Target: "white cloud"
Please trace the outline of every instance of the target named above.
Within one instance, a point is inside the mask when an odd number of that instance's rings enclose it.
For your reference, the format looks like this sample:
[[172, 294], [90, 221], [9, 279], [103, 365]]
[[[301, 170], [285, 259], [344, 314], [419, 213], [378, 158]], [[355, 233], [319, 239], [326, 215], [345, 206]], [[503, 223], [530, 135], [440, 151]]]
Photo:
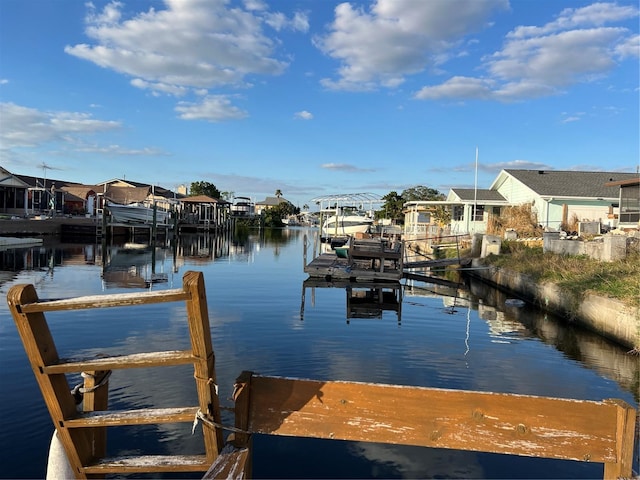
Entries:
[[268, 13], [264, 15], [265, 23], [277, 31], [288, 29], [296, 31], [305, 32], [309, 31], [309, 23], [307, 15], [297, 11], [291, 19], [287, 18], [283, 13], [278, 12], [276, 13]]
[[3, 119], [3, 127], [0, 131], [0, 149], [10, 149], [22, 147], [37, 147], [50, 142], [62, 142], [71, 143], [80, 136], [122, 128], [120, 122], [96, 120], [90, 114], [75, 112], [46, 112], [10, 103], [0, 103], [0, 115]]
[[621, 59], [632, 58], [640, 58], [640, 35], [636, 35], [634, 36], [630, 36], [624, 40], [619, 43], [615, 48], [615, 52], [617, 56]]
[[632, 35], [625, 27], [606, 27], [606, 23], [628, 20], [638, 16], [638, 9], [634, 7], [623, 7], [610, 3], [598, 3], [583, 8], [566, 9], [553, 21], [540, 27], [532, 26], [519, 26], [508, 34], [502, 49], [484, 58], [482, 67], [488, 74], [479, 78], [454, 77], [438, 85], [425, 86], [414, 95], [419, 99], [470, 99], [510, 101], [551, 95], [561, 93], [565, 87], [578, 83], [591, 81], [605, 75], [617, 65], [616, 60], [639, 56], [638, 35]]
[[[85, 32], [91, 42], [65, 46], [66, 53], [131, 77], [131, 85], [156, 95], [165, 94], [181, 97], [191, 94], [202, 96], [219, 87], [246, 88], [249, 84], [246, 77], [254, 75], [279, 75], [287, 68], [288, 62], [277, 57], [276, 50], [280, 43], [266, 34], [263, 27], [268, 26], [276, 30], [287, 29], [304, 32], [310, 27], [306, 13], [296, 12], [289, 18], [279, 12], [268, 12], [266, 3], [260, 0], [245, 0], [243, 8], [228, 5], [226, 1], [194, 0], [164, 0], [164, 8], [153, 8], [125, 19], [123, 3], [114, 0], [99, 11], [89, 3]], [[193, 108], [189, 106], [190, 113], [184, 113], [180, 118], [198, 118]], [[219, 118], [240, 118], [236, 115], [223, 115]], [[201, 118], [213, 118], [205, 114]], [[186, 108], [181, 105], [178, 112]]]
[[495, 10], [508, 9], [508, 0], [479, 0], [470, 2], [466, 0], [376, 0], [368, 10], [348, 3], [341, 3], [335, 9], [335, 18], [327, 35], [315, 37], [314, 43], [323, 53], [342, 62], [337, 79], [323, 78], [322, 83], [326, 88], [349, 90], [369, 90], [382, 86], [392, 88], [402, 84], [406, 76], [417, 73], [441, 61], [441, 55], [447, 52], [468, 34], [483, 28], [489, 15]]
[[314, 118], [313, 114], [305, 110], [302, 111], [298, 112], [297, 111], [294, 115], [295, 118], [305, 120], [310, 120]]
[[111, 156], [117, 155], [118, 156], [166, 156], [170, 154], [157, 148], [146, 147], [141, 149], [134, 149], [125, 147], [118, 145], [110, 145], [106, 146], [94, 145], [83, 145], [75, 148], [75, 151], [87, 153], [92, 153], [107, 154]]
[[9, 80], [7, 79], [2, 78], [1, 80], [0, 78], [0, 85], [4, 85], [9, 83]]
[[368, 172], [375, 171], [372, 169], [363, 168], [353, 165], [349, 164], [327, 163], [321, 165], [321, 168], [335, 171], [352, 172]]
[[414, 95], [416, 98], [425, 100], [430, 99], [447, 98], [466, 99], [489, 98], [491, 95], [491, 84], [486, 80], [477, 78], [463, 77], [454, 77], [442, 84], [430, 87], [424, 87]]
[[211, 95], [206, 97], [199, 103], [181, 102], [176, 106], [175, 110], [180, 114], [179, 117], [186, 120], [206, 120], [212, 122], [218, 122], [226, 120], [235, 120], [244, 118], [248, 116], [246, 112], [231, 104], [231, 101], [228, 96], [218, 95]]

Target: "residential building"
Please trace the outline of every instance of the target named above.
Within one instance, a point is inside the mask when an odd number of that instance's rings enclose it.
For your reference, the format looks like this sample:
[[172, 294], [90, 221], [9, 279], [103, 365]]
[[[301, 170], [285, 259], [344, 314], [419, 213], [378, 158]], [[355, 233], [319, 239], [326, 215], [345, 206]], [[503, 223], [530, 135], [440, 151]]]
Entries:
[[632, 221], [637, 210], [638, 175], [629, 173], [572, 171], [506, 169], [501, 171], [488, 189], [451, 188], [445, 201], [415, 201], [405, 203], [405, 235], [417, 237], [426, 233], [433, 234], [440, 231], [432, 213], [436, 207], [445, 207], [451, 215], [450, 224], [446, 226], [447, 232], [453, 234], [485, 233], [491, 216], [500, 215], [504, 206], [517, 206], [529, 204], [540, 226], [547, 230], [556, 231], [576, 221], [597, 221], [603, 226], [613, 228], [617, 226], [617, 217], [622, 200], [621, 185], [628, 189], [625, 194], [625, 220]]

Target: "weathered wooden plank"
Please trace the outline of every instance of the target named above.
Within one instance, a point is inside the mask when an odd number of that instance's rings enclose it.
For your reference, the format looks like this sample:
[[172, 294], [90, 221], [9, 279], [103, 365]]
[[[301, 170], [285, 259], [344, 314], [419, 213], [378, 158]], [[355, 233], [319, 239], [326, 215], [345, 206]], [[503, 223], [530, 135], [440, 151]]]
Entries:
[[66, 299], [50, 300], [44, 300], [32, 303], [27, 303], [20, 306], [22, 312], [26, 313], [75, 310], [99, 308], [106, 308], [149, 304], [182, 301], [189, 299], [189, 294], [181, 289], [174, 289], [172, 290], [162, 290], [139, 293], [130, 293], [103, 295], [85, 296]]
[[67, 453], [69, 462], [79, 478], [85, 478], [79, 469], [82, 464], [90, 459], [93, 454], [91, 446], [90, 432], [84, 430], [72, 431], [59, 427], [61, 422], [76, 415], [76, 405], [66, 378], [65, 374], [49, 375], [43, 373], [43, 367], [48, 364], [57, 363], [59, 359], [54, 341], [43, 313], [27, 313], [20, 309], [22, 305], [30, 303], [38, 303], [38, 297], [33, 285], [20, 284], [12, 287], [7, 294], [7, 302], [35, 376], [54, 425], [57, 429], [59, 439]]
[[85, 474], [138, 473], [157, 472], [205, 472], [211, 464], [207, 459], [206, 455], [177, 455], [173, 456], [155, 455], [147, 455], [143, 456], [135, 456], [105, 457], [94, 463], [87, 465], [82, 469]]
[[90, 427], [113, 426], [139, 425], [146, 424], [175, 423], [193, 422], [199, 407], [189, 407], [152, 408], [144, 409], [124, 410], [94, 411], [80, 413], [77, 417], [65, 421], [64, 426], [68, 428], [81, 428]]
[[634, 451], [634, 441], [636, 417], [636, 411], [626, 403], [616, 399], [610, 399], [605, 402], [616, 407], [617, 415], [616, 444], [617, 462], [605, 462], [604, 479], [609, 479], [630, 478], [631, 476]]
[[[82, 404], [83, 412], [90, 412], [103, 411], [108, 409], [108, 382], [110, 371], [100, 370], [98, 371], [85, 371], [83, 385], [85, 389]], [[106, 444], [107, 436], [107, 431], [105, 427], [95, 427], [90, 429], [89, 434], [94, 458], [105, 457], [107, 449]], [[100, 476], [96, 476], [92, 478], [103, 478]]]
[[617, 462], [617, 406], [599, 402], [528, 396], [347, 382], [326, 382], [255, 376], [251, 380], [250, 431], [258, 433], [413, 445], [529, 456], [601, 462]]
[[222, 450], [218, 457], [207, 471], [202, 478], [203, 480], [224, 479], [230, 479], [228, 480], [250, 478], [249, 470], [250, 460], [250, 453], [248, 447], [240, 448], [236, 447], [228, 443]]
[[[183, 285], [184, 291], [190, 293], [186, 304], [191, 344], [194, 360], [194, 375], [198, 397], [198, 401], [201, 413], [217, 424], [221, 424], [221, 420], [215, 364], [215, 358], [212, 343], [203, 272], [188, 271], [183, 277]], [[206, 453], [210, 465], [225, 445], [221, 429], [214, 427], [211, 422], [203, 422], [202, 427]]]
[[180, 351], [170, 351], [152, 352], [115, 356], [85, 359], [60, 359], [58, 363], [42, 367], [45, 374], [69, 373], [96, 370], [109, 370], [166, 366], [181, 365], [193, 363], [194, 359], [191, 350], [182, 350]]

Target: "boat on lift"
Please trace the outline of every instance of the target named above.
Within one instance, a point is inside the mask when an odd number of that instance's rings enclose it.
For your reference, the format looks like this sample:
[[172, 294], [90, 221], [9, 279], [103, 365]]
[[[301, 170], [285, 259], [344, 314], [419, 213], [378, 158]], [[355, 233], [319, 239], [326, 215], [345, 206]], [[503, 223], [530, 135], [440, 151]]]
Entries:
[[154, 222], [157, 224], [168, 224], [170, 219], [170, 212], [156, 206], [149, 206], [140, 203], [124, 204], [118, 204], [111, 202], [107, 202], [107, 209], [110, 213], [115, 223], [131, 223], [142, 224], [146, 223], [150, 224]]
[[360, 233], [368, 233], [373, 225], [374, 219], [368, 212], [364, 212], [355, 207], [337, 207], [333, 214], [324, 221], [322, 226], [323, 232], [326, 236], [348, 236]]

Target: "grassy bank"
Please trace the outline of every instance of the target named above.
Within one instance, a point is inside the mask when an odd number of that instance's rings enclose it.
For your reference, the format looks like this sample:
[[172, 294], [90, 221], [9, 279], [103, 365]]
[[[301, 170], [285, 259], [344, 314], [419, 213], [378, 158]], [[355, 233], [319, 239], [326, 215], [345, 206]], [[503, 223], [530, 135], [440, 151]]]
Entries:
[[617, 299], [631, 306], [640, 307], [640, 255], [636, 253], [629, 256], [624, 260], [612, 262], [603, 262], [592, 259], [586, 256], [577, 256], [559, 255], [551, 253], [543, 253], [542, 247], [531, 248], [515, 242], [503, 242], [503, 255], [497, 256], [493, 255], [485, 259], [485, 263], [526, 274], [539, 281], [553, 282], [561, 288], [578, 295], [582, 295], [588, 291], [604, 296]]

